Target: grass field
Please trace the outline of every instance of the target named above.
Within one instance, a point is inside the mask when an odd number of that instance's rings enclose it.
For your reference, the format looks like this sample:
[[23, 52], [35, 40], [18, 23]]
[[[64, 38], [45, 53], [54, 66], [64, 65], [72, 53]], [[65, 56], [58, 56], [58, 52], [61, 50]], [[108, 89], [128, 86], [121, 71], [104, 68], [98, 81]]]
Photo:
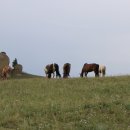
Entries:
[[121, 76], [117, 77], [95, 78], [84, 78], [60, 79], [56, 79], [34, 78], [27, 78], [17, 79], [13, 78], [6, 81], [0, 81], [0, 130], [130, 130], [130, 76]]

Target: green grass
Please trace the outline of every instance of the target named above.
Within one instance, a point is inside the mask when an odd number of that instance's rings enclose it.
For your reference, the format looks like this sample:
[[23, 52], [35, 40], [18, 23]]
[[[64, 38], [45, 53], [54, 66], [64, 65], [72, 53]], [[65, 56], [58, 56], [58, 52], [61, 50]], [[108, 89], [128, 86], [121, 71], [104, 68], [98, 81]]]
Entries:
[[130, 130], [130, 76], [111, 77], [101, 78], [93, 78], [83, 79], [79, 78], [65, 79], [48, 79], [39, 77], [35, 78], [34, 77], [28, 78], [17, 79], [13, 78], [6, 81], [0, 81], [0, 130]]

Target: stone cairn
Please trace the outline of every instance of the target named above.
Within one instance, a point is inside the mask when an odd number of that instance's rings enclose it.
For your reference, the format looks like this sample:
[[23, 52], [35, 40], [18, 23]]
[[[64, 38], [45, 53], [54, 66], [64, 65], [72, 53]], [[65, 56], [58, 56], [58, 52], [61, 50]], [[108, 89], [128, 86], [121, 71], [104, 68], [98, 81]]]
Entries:
[[15, 59], [12, 63], [13, 69], [13, 74], [22, 74], [23, 67], [20, 63], [19, 65], [16, 58]]

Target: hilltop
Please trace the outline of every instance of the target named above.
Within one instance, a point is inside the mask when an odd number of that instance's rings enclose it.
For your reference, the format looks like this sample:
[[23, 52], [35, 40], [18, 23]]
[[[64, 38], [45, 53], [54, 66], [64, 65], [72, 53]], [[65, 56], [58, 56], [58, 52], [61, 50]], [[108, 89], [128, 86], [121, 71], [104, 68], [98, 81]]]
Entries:
[[28, 130], [88, 130], [104, 130], [108, 129], [117, 130], [123, 130], [129, 129], [130, 125], [130, 120], [129, 116], [130, 112], [130, 76], [107, 77], [103, 78], [82, 78], [60, 79], [50, 79], [42, 78], [38, 76], [23, 73], [20, 81], [17, 76], [17, 78], [11, 78], [8, 80], [0, 81], [0, 130], [8, 129], [15, 130], [13, 129]]

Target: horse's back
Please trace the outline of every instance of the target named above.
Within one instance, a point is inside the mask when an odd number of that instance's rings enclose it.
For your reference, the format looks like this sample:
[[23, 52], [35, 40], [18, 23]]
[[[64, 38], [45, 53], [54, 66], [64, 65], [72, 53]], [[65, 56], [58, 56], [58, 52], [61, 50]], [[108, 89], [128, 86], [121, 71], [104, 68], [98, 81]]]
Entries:
[[99, 65], [99, 69], [100, 71], [105, 70], [106, 70], [106, 66], [104, 65]]
[[84, 64], [84, 70], [88, 72], [89, 72], [99, 69], [99, 65], [95, 63], [87, 64], [88, 63]]
[[65, 71], [70, 72], [71, 64], [69, 63], [65, 63], [63, 67], [63, 71]]

